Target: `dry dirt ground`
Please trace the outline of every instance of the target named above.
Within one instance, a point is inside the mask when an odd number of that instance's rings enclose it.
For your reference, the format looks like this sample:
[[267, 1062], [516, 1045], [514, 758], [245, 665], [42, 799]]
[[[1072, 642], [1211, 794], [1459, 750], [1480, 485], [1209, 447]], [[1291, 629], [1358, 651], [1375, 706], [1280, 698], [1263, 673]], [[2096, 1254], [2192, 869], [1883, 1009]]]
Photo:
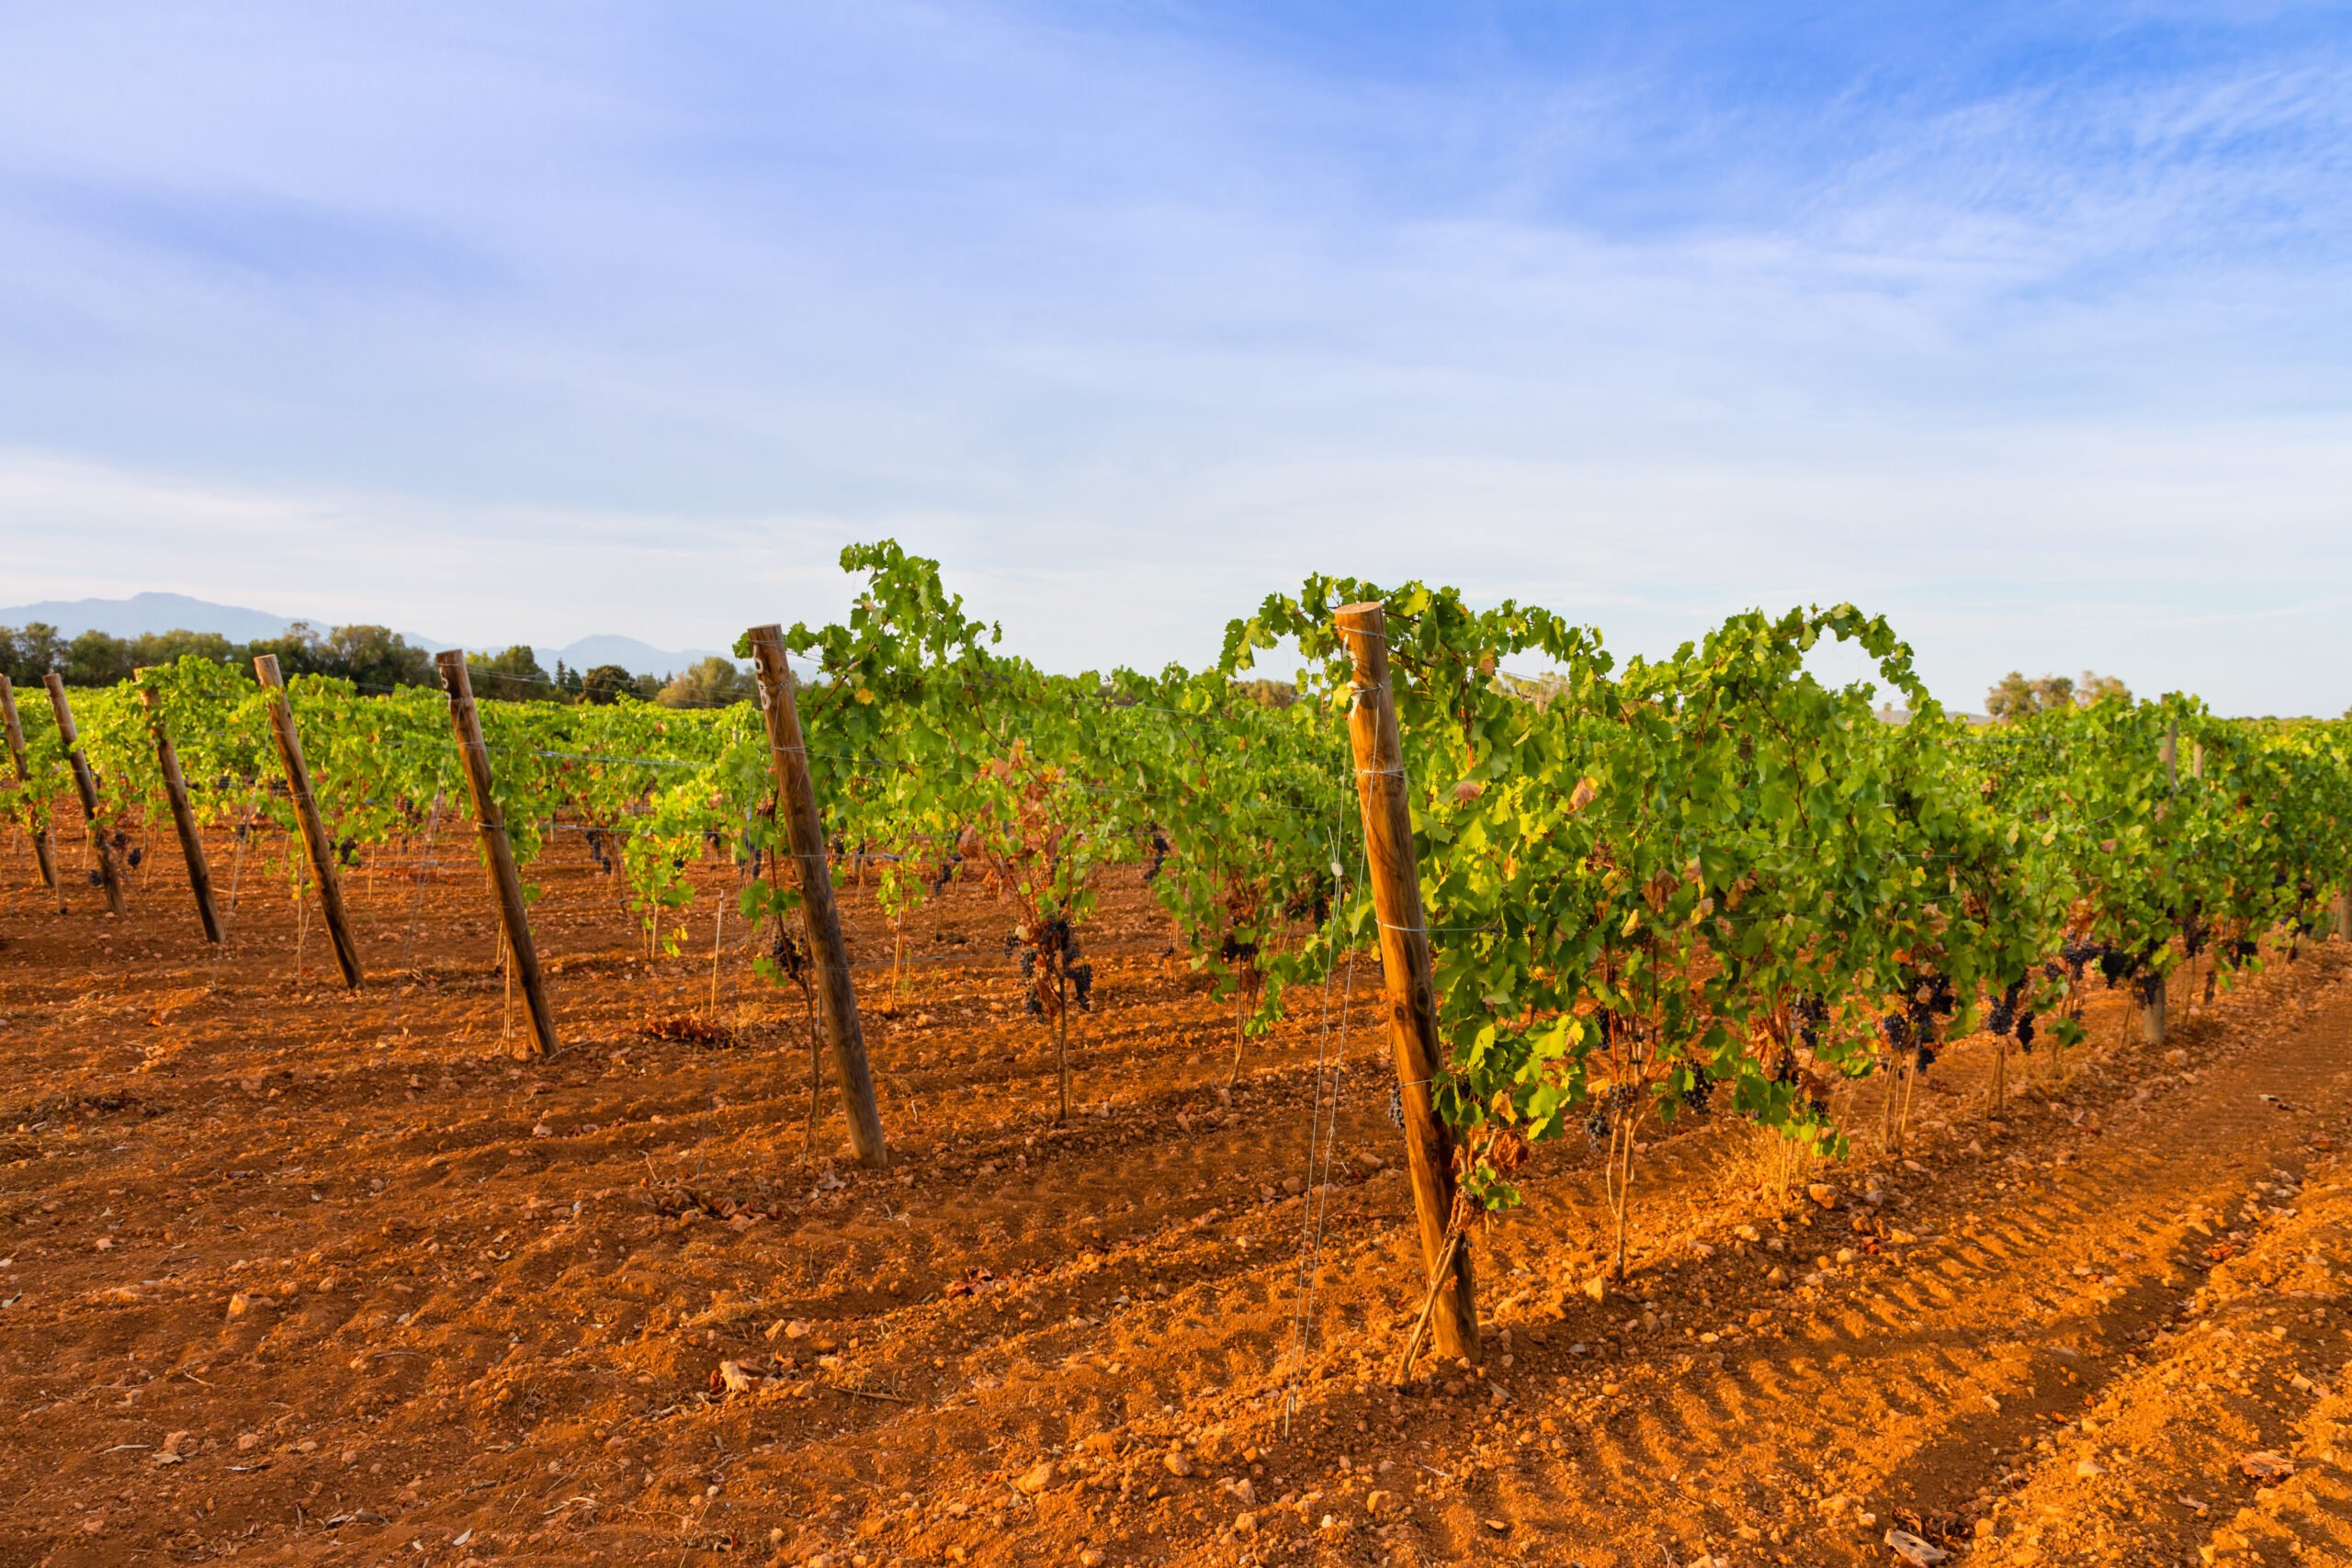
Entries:
[[[1528, 1203], [1477, 1239], [1488, 1364], [1392, 1382], [1419, 1276], [1366, 965], [1248, 1054], [1231, 1091], [1232, 1019], [1185, 970], [1147, 892], [1123, 873], [1089, 942], [1100, 1002], [1071, 1039], [1080, 1114], [1056, 1126], [1050, 1046], [1020, 1008], [1001, 904], [958, 886], [910, 926], [904, 996], [893, 1000], [890, 928], [854, 889], [846, 905], [895, 1168], [875, 1176], [846, 1162], [831, 1095], [806, 1155], [808, 1055], [799, 999], [752, 976], [742, 930], [712, 927], [733, 867], [711, 863], [682, 955], [653, 959], [575, 840], [551, 845], [534, 922], [552, 971], [564, 1050], [517, 1063], [488, 899], [467, 843], [444, 838], [425, 881], [373, 863], [351, 886], [370, 980], [346, 995], [282, 889], [218, 840], [214, 866], [240, 893], [226, 954], [206, 950], [168, 844], [153, 844], [119, 922], [79, 884], [58, 916], [13, 829], [0, 849], [0, 1565], [208, 1562], [487, 1563], [1583, 1563], [1587, 1568], [1895, 1562], [1894, 1529], [1963, 1563], [2352, 1563], [2344, 1362], [2352, 1352], [2352, 1175], [2336, 1154], [2352, 1115], [2352, 965], [2341, 942], [2307, 950], [2177, 1025], [2166, 1049], [2128, 1044], [2113, 1001], [2092, 1007], [2096, 1046], [1990, 1113], [1984, 1042], [1956, 1049], [1928, 1080], [1905, 1154], [1862, 1151], [1769, 1199], [1755, 1134], [1702, 1122], [1644, 1151], [1633, 1284], [1590, 1296], [1607, 1230], [1591, 1150], [1555, 1145], [1531, 1168]], [[1337, 1102], [1329, 1170], [1308, 1165], [1317, 1099]]]

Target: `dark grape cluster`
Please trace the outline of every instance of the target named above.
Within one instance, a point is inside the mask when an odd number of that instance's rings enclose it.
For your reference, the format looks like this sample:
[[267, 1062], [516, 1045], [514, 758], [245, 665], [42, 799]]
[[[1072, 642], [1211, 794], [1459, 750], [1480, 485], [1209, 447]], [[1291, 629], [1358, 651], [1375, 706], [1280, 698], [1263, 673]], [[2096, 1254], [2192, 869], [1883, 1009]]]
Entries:
[[1142, 880], [1148, 884], [1153, 882], [1160, 873], [1170, 850], [1170, 842], [1159, 827], [1155, 826], [1150, 829], [1150, 857], [1142, 874]]
[[356, 867], [357, 863], [356, 851], [358, 842], [356, 837], [347, 836], [335, 842], [335, 857], [339, 865], [347, 868]]
[[1679, 1090], [1682, 1108], [1695, 1116], [1703, 1116], [1708, 1112], [1715, 1081], [1702, 1070], [1693, 1066], [1690, 1072], [1690, 1081]]
[[811, 966], [809, 955], [799, 940], [787, 931], [779, 924], [770, 953], [771, 959], [780, 973], [788, 980], [797, 985], [804, 983]]
[[2083, 978], [2086, 964], [2100, 958], [2105, 950], [2104, 945], [2082, 937], [2069, 936], [2062, 945], [2061, 957], [2067, 976], [2073, 982], [2078, 982]]
[[1017, 955], [1023, 982], [1024, 1010], [1032, 1017], [1045, 1017], [1044, 982], [1053, 977], [1057, 970], [1069, 984], [1070, 998], [1080, 1011], [1091, 1012], [1093, 972], [1091, 963], [1081, 961], [1080, 947], [1067, 918], [1054, 918], [1036, 927], [1017, 927], [1006, 939], [1007, 954]]
[[1911, 989], [1911, 1009], [1916, 1018], [1921, 1014], [1949, 1016], [1957, 1010], [1957, 999], [1953, 986], [1947, 976], [1938, 974], [1921, 977]]
[[1640, 1092], [1636, 1085], [1618, 1084], [1588, 1100], [1584, 1129], [1594, 1146], [1604, 1147], [1611, 1142], [1613, 1121], [1618, 1114], [1632, 1112]]
[[1957, 994], [1948, 976], [1933, 973], [1917, 976], [1906, 988], [1905, 1003], [1899, 1010], [1881, 1017], [1880, 1030], [1889, 1048], [1898, 1054], [1916, 1050], [1917, 1066], [1923, 1071], [1934, 1061], [1934, 1045], [1939, 1037], [1940, 1021], [1957, 1013], [1959, 1006]]
[[1329, 920], [1334, 887], [1328, 872], [1317, 871], [1308, 874], [1284, 902], [1284, 913], [1294, 919], [1306, 919], [1319, 927]]
[[[2309, 938], [2315, 933], [2317, 927], [2317, 910], [2314, 899], [2315, 890], [2312, 883], [2307, 878], [2297, 885], [2296, 914], [2291, 923], [2292, 934], [2299, 938]], [[2291, 945], [2288, 953], [2289, 962], [2293, 962], [2297, 953]]]
[[958, 851], [949, 851], [942, 860], [939, 871], [932, 885], [932, 891], [935, 895], [943, 892], [956, 874], [966, 857]]
[[592, 828], [583, 834], [583, 840], [590, 856], [602, 874], [610, 874], [616, 868], [607, 852], [608, 839], [603, 829]]
[[1987, 1028], [1997, 1036], [2010, 1035], [2016, 1027], [2025, 983], [2022, 979], [2011, 983], [1988, 1010]]
[[1820, 1043], [1819, 1030], [1827, 1019], [1827, 1008], [1822, 998], [1807, 992], [1799, 996], [1792, 1005], [1792, 1012], [1797, 1023], [1800, 1042], [1809, 1050], [1817, 1049]]

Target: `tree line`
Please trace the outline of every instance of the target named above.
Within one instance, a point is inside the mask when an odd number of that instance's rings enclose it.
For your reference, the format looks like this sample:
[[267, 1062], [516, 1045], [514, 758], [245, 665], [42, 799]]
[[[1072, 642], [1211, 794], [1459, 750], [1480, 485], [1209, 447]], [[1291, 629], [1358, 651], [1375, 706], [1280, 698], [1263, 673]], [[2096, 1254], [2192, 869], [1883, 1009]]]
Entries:
[[[314, 674], [347, 679], [366, 690], [438, 685], [431, 654], [382, 626], [338, 626], [324, 631], [297, 621], [277, 636], [240, 643], [219, 634], [179, 629], [125, 637], [93, 629], [68, 637], [52, 626], [35, 621], [20, 628], [0, 626], [0, 671], [19, 686], [38, 685], [52, 671], [75, 688], [107, 687], [129, 680], [140, 667], [170, 664], [187, 656], [247, 668], [257, 656], [275, 655], [285, 675]], [[749, 681], [726, 659], [707, 659], [675, 674], [634, 673], [616, 663], [576, 671], [559, 660], [552, 673], [542, 667], [528, 644], [469, 654], [469, 668], [476, 695], [507, 701], [609, 704], [627, 696], [673, 706], [709, 706], [738, 700], [749, 694]]]

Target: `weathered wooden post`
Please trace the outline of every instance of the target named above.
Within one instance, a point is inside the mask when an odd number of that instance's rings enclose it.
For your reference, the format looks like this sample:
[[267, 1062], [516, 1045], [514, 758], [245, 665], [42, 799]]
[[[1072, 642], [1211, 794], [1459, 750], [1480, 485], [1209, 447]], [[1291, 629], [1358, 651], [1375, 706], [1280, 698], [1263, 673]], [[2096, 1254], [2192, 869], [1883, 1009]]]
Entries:
[[99, 817], [99, 797], [96, 778], [78, 743], [78, 736], [62, 677], [52, 671], [44, 679], [59, 732], [84, 811], [89, 844], [97, 866], [110, 912], [119, 917], [127, 914], [122, 880]]
[[820, 1010], [848, 1116], [853, 1150], [861, 1164], [876, 1169], [888, 1165], [888, 1151], [877, 1107], [831, 877], [831, 869], [779, 625], [752, 627], [748, 634], [755, 666], [757, 687], [770, 740], [779, 821], [786, 831], [816, 972]]
[[[2167, 986], [2165, 975], [2153, 973], [2141, 976], [2135, 987], [2140, 1010], [2141, 1038], [2145, 1044], [2163, 1044], [2167, 1035]], [[2179, 719], [2176, 716], [2169, 719], [2160, 748], [2160, 758], [2165, 772], [2167, 790], [2177, 811], [2179, 788]]]
[[25, 807], [26, 825], [32, 840], [36, 864], [41, 883], [58, 892], [62, 909], [62, 894], [51, 858], [48, 830], [43, 818], [41, 804], [28, 797], [32, 781], [27, 749], [14, 695], [13, 684], [7, 676], [0, 674], [0, 723], [4, 723], [6, 739], [19, 783], [28, 787]]
[[223, 932], [216, 908], [206, 854], [186, 782], [159, 704], [159, 694], [147, 682], [148, 668], [142, 667], [134, 672], [140, 698], [148, 717], [158, 762], [187, 868], [191, 889], [208, 941], [216, 945], [223, 942]]
[[321, 908], [347, 988], [359, 988], [364, 977], [357, 949], [348, 922], [337, 876], [333, 847], [318, 812], [300, 740], [276, 655], [257, 655], [254, 664], [258, 681], [268, 693], [267, 711], [274, 739], [284, 770], [311, 867], [317, 878]]
[[439, 652], [435, 658], [448, 700], [451, 719], [472, 799], [486, 866], [499, 908], [512, 976], [522, 984], [532, 1027], [531, 1056], [553, 1053], [558, 1043], [551, 1007], [529, 925], [519, 873], [493, 789], [492, 773], [462, 649]]
[[1430, 955], [1419, 885], [1403, 753], [1390, 678], [1384, 606], [1375, 602], [1346, 605], [1334, 617], [1353, 659], [1353, 695], [1349, 722], [1379, 937], [1384, 987], [1404, 1115], [1408, 1168], [1425, 1269], [1434, 1283], [1431, 1327], [1440, 1354], [1478, 1360], [1480, 1351], [1473, 1269], [1466, 1234], [1455, 1234], [1452, 1224], [1456, 1200], [1453, 1136], [1435, 1111], [1430, 1089], [1447, 1058], [1438, 1031]]

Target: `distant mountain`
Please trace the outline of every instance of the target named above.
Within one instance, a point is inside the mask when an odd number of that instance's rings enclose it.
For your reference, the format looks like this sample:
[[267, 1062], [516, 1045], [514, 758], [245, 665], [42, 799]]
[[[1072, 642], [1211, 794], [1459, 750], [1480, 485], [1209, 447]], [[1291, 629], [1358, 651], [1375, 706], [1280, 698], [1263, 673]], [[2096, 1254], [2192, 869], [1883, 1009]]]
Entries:
[[[324, 632], [331, 621], [321, 617], [291, 617], [251, 608], [214, 604], [177, 593], [149, 592], [126, 598], [42, 602], [0, 608], [0, 626], [20, 627], [36, 621], [51, 625], [68, 637], [93, 629], [121, 637], [175, 630], [218, 634], [239, 643], [279, 636], [298, 618]], [[558, 660], [582, 671], [603, 664], [619, 664], [636, 674], [671, 675], [718, 651], [706, 649], [665, 650], [628, 637], [606, 634], [583, 637], [562, 647], [534, 647], [536, 657], [551, 674]], [[453, 645], [444, 638], [403, 631], [400, 634], [410, 644], [436, 651]]]
[[558, 660], [572, 669], [583, 671], [605, 664], [617, 664], [636, 674], [673, 674], [708, 657], [732, 657], [717, 649], [664, 650], [626, 636], [607, 634], [584, 637], [560, 648], [535, 647], [534, 651], [543, 668], [552, 673]]
[[37, 621], [52, 626], [68, 637], [93, 629], [118, 637], [134, 637], [143, 633], [179, 630], [216, 634], [243, 642], [281, 635], [294, 618], [254, 609], [213, 604], [176, 593], [150, 592], [124, 599], [89, 599], [47, 602], [0, 608], [0, 625], [19, 627]]

